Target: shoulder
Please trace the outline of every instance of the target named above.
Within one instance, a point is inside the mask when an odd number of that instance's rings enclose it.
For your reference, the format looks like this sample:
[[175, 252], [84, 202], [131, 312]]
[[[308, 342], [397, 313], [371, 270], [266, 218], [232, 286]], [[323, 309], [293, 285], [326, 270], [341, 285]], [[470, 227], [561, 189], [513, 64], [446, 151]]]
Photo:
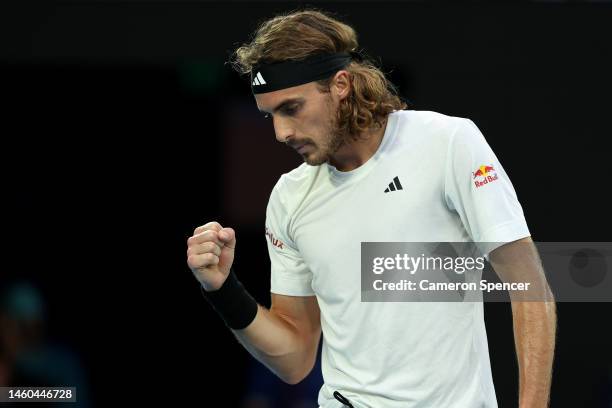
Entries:
[[412, 127], [423, 128], [423, 129], [433, 133], [452, 133], [462, 126], [468, 123], [473, 123], [470, 119], [461, 117], [448, 115], [433, 111], [407, 110], [403, 111], [397, 111], [391, 114], [393, 115], [397, 115], [397, 119], [401, 127]]
[[419, 149], [423, 149], [424, 154], [433, 151], [446, 151], [453, 142], [457, 133], [467, 133], [461, 130], [472, 130], [476, 128], [473, 122], [469, 119], [461, 117], [448, 115], [433, 111], [403, 110], [405, 111], [397, 111], [391, 114], [396, 126], [396, 134], [395, 141], [392, 148], [401, 151]]
[[303, 198], [316, 178], [321, 169], [321, 166], [311, 166], [303, 162], [301, 165], [290, 171], [281, 175], [272, 190], [270, 197], [269, 205], [282, 205], [286, 210], [292, 207]]

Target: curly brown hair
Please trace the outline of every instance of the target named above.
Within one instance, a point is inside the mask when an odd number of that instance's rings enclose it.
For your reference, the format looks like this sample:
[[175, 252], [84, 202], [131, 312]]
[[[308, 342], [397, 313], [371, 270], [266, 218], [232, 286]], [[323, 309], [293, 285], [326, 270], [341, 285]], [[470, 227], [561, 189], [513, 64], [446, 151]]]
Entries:
[[[395, 87], [378, 67], [358, 50], [357, 34], [352, 27], [334, 18], [328, 13], [313, 9], [306, 9], [278, 15], [262, 23], [254, 33], [250, 43], [244, 44], [235, 50], [230, 61], [234, 69], [243, 75], [250, 74], [252, 67], [262, 63], [266, 64], [291, 60], [302, 60], [312, 55], [350, 52], [362, 56], [352, 60], [345, 69], [349, 74], [351, 85], [350, 95], [342, 100], [337, 112], [336, 122], [339, 131], [356, 137], [369, 129], [382, 126], [388, 114], [396, 110], [406, 109], [407, 105], [398, 95]], [[333, 77], [317, 81], [322, 92], [329, 92]]]

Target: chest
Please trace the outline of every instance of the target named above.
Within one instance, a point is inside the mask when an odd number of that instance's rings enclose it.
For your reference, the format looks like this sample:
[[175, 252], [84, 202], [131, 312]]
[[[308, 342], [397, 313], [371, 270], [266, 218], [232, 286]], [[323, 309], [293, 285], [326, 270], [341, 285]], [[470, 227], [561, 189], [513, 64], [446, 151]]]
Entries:
[[441, 240], [440, 232], [456, 221], [444, 202], [444, 169], [433, 166], [424, 166], [421, 162], [406, 162], [378, 166], [356, 182], [334, 185], [330, 183], [324, 188], [314, 189], [293, 214], [290, 230], [301, 255], [313, 273], [313, 287], [318, 294], [322, 291], [359, 283], [361, 242], [375, 242], [432, 241]]

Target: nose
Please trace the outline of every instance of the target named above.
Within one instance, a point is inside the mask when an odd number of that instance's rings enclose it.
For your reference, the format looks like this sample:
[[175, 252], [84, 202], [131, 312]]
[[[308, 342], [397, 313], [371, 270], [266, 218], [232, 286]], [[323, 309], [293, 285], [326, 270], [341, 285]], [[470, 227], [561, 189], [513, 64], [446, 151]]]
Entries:
[[278, 141], [282, 143], [286, 143], [294, 134], [294, 130], [292, 126], [286, 121], [281, 118], [275, 117], [273, 119], [275, 134]]

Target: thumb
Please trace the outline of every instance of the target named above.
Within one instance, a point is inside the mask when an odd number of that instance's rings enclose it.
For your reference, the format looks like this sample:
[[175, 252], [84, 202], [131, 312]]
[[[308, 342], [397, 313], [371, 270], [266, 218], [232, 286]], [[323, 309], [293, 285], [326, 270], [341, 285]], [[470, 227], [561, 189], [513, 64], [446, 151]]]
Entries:
[[227, 247], [234, 248], [236, 243], [235, 231], [231, 228], [224, 228], [219, 231], [218, 236], [219, 238]]

